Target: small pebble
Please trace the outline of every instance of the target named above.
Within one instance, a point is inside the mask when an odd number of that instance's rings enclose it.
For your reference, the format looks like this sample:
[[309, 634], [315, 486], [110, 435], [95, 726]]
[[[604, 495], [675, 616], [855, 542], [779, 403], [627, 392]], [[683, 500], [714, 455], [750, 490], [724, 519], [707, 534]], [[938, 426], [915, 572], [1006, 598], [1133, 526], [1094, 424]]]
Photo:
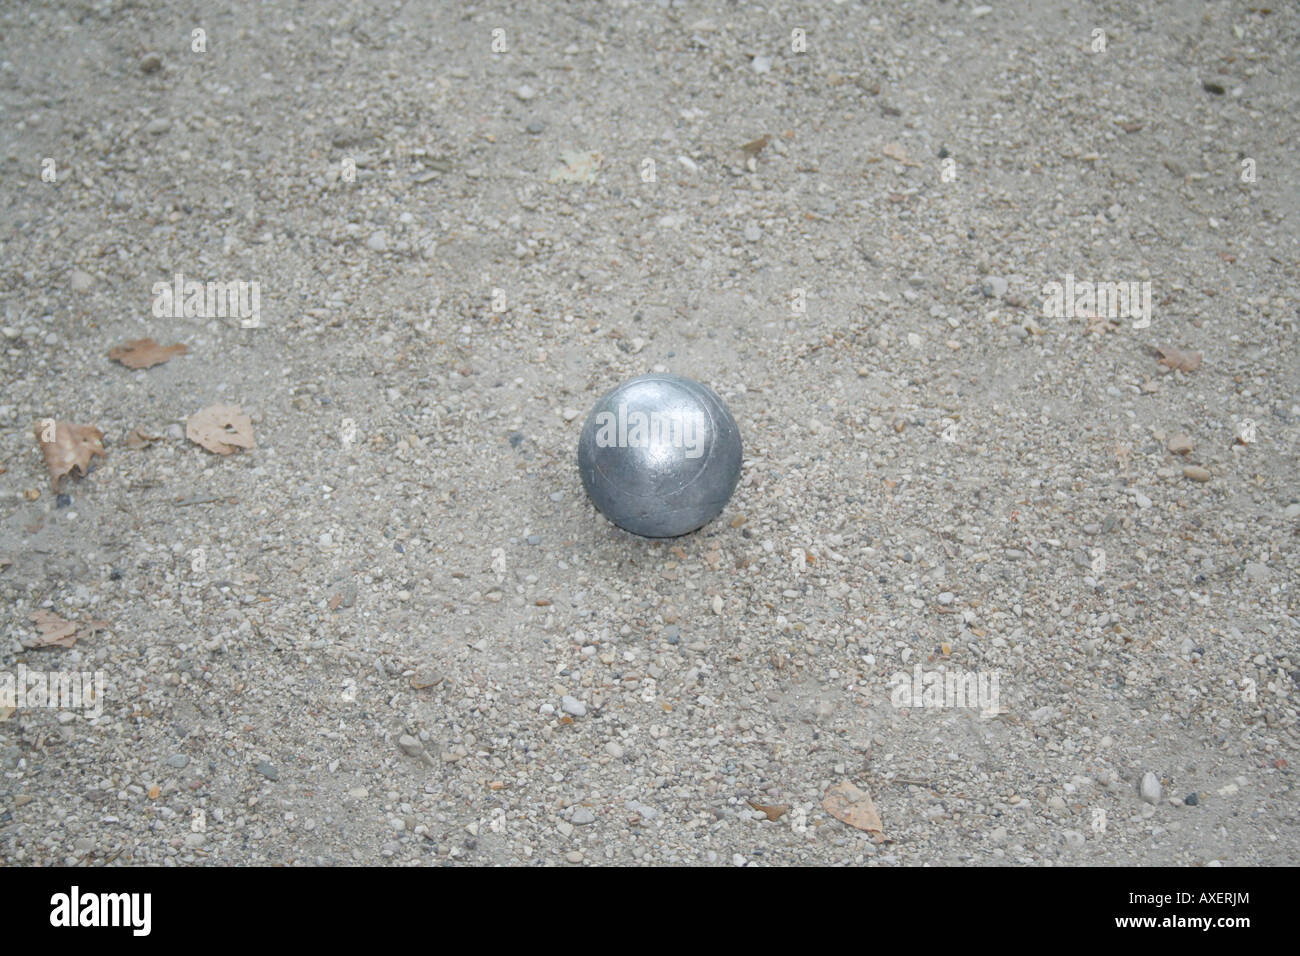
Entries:
[[1156, 775], [1151, 772], [1146, 772], [1141, 779], [1140, 788], [1140, 796], [1143, 801], [1152, 805], [1159, 803], [1162, 795], [1162, 787]]
[[984, 296], [991, 298], [999, 298], [1005, 294], [1008, 290], [1009, 286], [1008, 280], [999, 276], [990, 276], [985, 278], [981, 284], [981, 291]]

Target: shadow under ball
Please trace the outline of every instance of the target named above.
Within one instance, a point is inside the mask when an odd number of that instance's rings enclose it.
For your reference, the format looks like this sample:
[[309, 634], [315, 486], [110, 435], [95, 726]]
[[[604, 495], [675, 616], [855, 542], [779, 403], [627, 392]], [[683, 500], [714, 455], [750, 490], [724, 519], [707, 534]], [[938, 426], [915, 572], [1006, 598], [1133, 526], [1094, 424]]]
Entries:
[[578, 467], [585, 490], [597, 508], [614, 524], [634, 534], [654, 538], [674, 537], [694, 531], [715, 518], [724, 509], [741, 475], [742, 444], [737, 424], [722, 399], [707, 386], [682, 376], [654, 374], [630, 379], [598, 400], [585, 422], [578, 444]]

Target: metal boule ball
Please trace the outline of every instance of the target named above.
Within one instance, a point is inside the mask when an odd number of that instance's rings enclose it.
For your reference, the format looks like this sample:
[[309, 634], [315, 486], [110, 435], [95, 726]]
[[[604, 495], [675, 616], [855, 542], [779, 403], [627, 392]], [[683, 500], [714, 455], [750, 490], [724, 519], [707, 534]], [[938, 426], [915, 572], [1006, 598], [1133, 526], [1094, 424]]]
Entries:
[[674, 537], [696, 530], [715, 518], [724, 509], [741, 475], [742, 444], [737, 424], [722, 399], [707, 386], [684, 377], [667, 374], [652, 374], [630, 379], [600, 398], [587, 418], [578, 443], [578, 466], [584, 488], [598, 510], [614, 524], [634, 534], [653, 538]]

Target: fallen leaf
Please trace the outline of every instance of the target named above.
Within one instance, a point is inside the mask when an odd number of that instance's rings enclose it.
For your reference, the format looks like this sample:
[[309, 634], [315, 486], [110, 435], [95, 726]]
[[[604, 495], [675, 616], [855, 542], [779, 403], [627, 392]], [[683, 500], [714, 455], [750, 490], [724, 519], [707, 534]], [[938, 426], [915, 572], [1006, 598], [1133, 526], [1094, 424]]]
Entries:
[[915, 166], [919, 165], [911, 160], [906, 151], [900, 144], [894, 143], [888, 143], [882, 149], [883, 155], [904, 165], [911, 166]]
[[877, 834], [883, 834], [882, 824], [869, 794], [845, 780], [829, 789], [823, 801], [823, 808], [834, 817], [858, 829]]
[[232, 454], [237, 447], [248, 448], [255, 447], [251, 420], [243, 413], [239, 406], [212, 405], [189, 417], [187, 421], [186, 434], [190, 440], [217, 454], [226, 455]]
[[124, 437], [123, 442], [130, 449], [137, 450], [145, 447], [149, 444], [161, 440], [162, 436], [148, 434], [139, 427], [130, 430]]
[[762, 805], [751, 801], [747, 801], [752, 808], [765, 814], [769, 821], [776, 822], [790, 810], [790, 805]]
[[186, 354], [187, 346], [179, 343], [168, 346], [161, 346], [153, 338], [144, 338], [127, 342], [123, 345], [112, 348], [108, 353], [110, 358], [132, 369], [145, 369], [167, 362], [176, 354]]
[[603, 162], [603, 154], [596, 151], [581, 152], [577, 151], [564, 151], [561, 155], [562, 164], [551, 171], [549, 178], [551, 182], [592, 183], [596, 182], [596, 175]]
[[1198, 352], [1186, 352], [1171, 346], [1164, 346], [1157, 349], [1160, 356], [1158, 364], [1188, 372], [1194, 371], [1202, 365], [1202, 354]]
[[[58, 494], [61, 478], [76, 468], [84, 478], [87, 473], [93, 456], [107, 457], [102, 444], [103, 432], [93, 426], [75, 425], [65, 422], [55, 422], [47, 419], [36, 423], [34, 433], [43, 453], [54, 491]], [[52, 440], [45, 440], [52, 436]]]
[[75, 623], [68, 621], [53, 613], [42, 608], [30, 614], [30, 618], [36, 625], [41, 634], [34, 647], [46, 647], [57, 646], [71, 648], [77, 639], [77, 628]]

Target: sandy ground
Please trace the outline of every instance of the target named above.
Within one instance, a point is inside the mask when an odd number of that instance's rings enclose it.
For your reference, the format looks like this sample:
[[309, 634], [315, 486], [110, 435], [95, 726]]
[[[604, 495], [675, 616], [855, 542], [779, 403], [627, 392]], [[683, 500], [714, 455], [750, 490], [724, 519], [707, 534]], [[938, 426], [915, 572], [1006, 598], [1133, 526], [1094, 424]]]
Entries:
[[[0, 14], [0, 325], [0, 673], [103, 672], [102, 706], [0, 708], [0, 859], [7, 863], [164, 864], [1281, 864], [1297, 860], [1297, 375], [1299, 8], [1230, 2], [432, 4], [10, 3]], [[613, 384], [655, 369], [696, 377], [727, 400], [745, 438], [744, 478], [721, 518], [687, 538], [648, 542], [609, 525], [584, 498], [574, 448], [587, 408]], [[54, 492], [32, 429], [46, 418], [101, 428], [107, 455]], [[178, 274], [197, 282], [258, 283], [257, 315], [170, 314], [154, 293]], [[1048, 283], [1135, 282], [1152, 296], [1147, 319], [1080, 307], [1045, 315]], [[216, 403], [248, 414], [255, 446], [221, 456], [185, 438], [187, 418]], [[189, 351], [142, 371], [109, 360], [110, 348], [147, 336]], [[982, 707], [923, 692], [948, 675], [988, 690]], [[77, 627], [73, 646], [39, 646], [62, 619]]]

